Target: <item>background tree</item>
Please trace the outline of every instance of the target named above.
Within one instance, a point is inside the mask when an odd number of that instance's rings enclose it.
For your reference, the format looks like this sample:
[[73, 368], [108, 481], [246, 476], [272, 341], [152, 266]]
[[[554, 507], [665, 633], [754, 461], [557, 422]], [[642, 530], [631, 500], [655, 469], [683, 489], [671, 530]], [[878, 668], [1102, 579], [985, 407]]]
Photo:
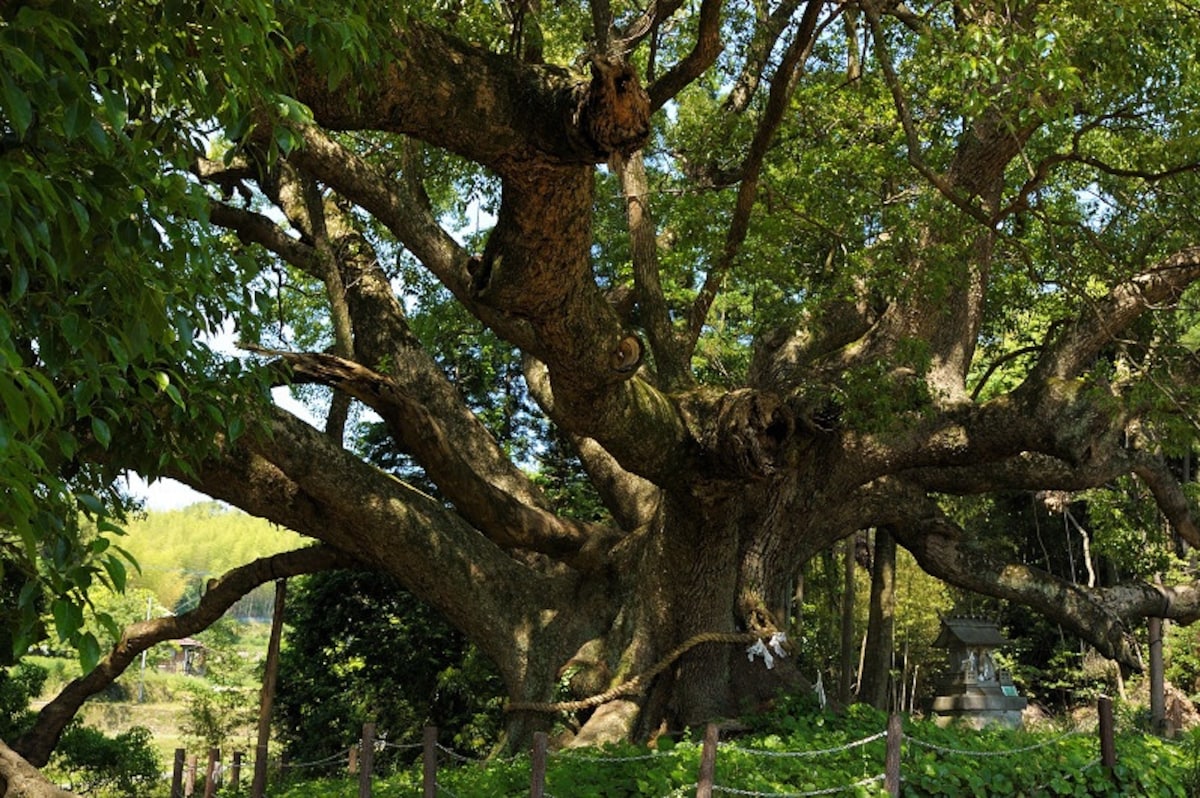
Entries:
[[423, 725], [437, 725], [446, 745], [478, 755], [487, 754], [502, 730], [501, 683], [489, 662], [435, 612], [408, 594], [393, 576], [379, 573], [338, 571], [314, 575], [299, 581], [288, 597], [287, 617], [291, 631], [281, 658], [275, 717], [289, 760], [316, 761], [326, 758], [331, 747], [353, 745], [361, 736], [363, 722], [373, 721], [391, 744], [420, 744]]
[[[21, 219], [2, 240], [4, 260], [30, 274], [8, 288], [5, 390], [41, 397], [5, 436], [25, 457], [4, 476], [20, 486], [63, 485], [60, 518], [93, 504], [70, 474], [75, 460], [102, 488], [117, 467], [175, 475], [202, 491], [324, 543], [324, 551], [383, 570], [440, 613], [495, 664], [509, 699], [511, 741], [548, 724], [561, 668], [572, 663], [587, 714], [580, 741], [639, 735], [737, 712], [796, 674], [745, 662], [744, 645], [782, 630], [781, 600], [803, 565], [859, 529], [886, 527], [925, 570], [965, 590], [1028, 605], [1130, 667], [1139, 664], [1129, 631], [1149, 614], [1191, 623], [1200, 611], [1193, 575], [1161, 589], [1143, 580], [1082, 584], [1023, 561], [987, 528], [962, 525], [953, 510], [964, 497], [1049, 490], [1081, 492], [1135, 479], [1182, 539], [1200, 545], [1191, 505], [1168, 459], [1192, 448], [1196, 382], [1189, 308], [1200, 268], [1195, 219], [1197, 86], [1193, 49], [1200, 18], [1186, 3], [1137, 3], [1103, 16], [1081, 2], [832, 3], [544, 4], [515, 18], [472, 6], [236, 2], [187, 16], [173, 3], [106, 16], [92, 7], [5, 5], [6, 58], [18, 68], [0, 93], [7, 127], [19, 143], [2, 156], [33, 187], [52, 174], [109, 175], [62, 109], [73, 106], [100, 139], [160, 135], [116, 167], [124, 203], [93, 203], [117, 244], [86, 271], [73, 204], [21, 188]], [[88, 535], [23, 501], [10, 507], [22, 558], [59, 601], [52, 574], [100, 573]], [[533, 430], [570, 444], [604, 512], [579, 518], [554, 503], [537, 480], [543, 445], [512, 446], [493, 426], [516, 402]], [[348, 422], [347, 397], [373, 412], [395, 448], [437, 491], [436, 496], [374, 466]], [[261, 380], [289, 380], [330, 390], [323, 430], [262, 401]], [[229, 313], [258, 361], [216, 358], [193, 335]], [[95, 332], [63, 302], [103, 286], [120, 299]], [[117, 347], [137, 302], [158, 296], [144, 348]], [[464, 353], [503, 364], [482, 395], [456, 369]], [[63, 103], [52, 76], [71, 66], [78, 104]], [[28, 67], [31, 35], [59, 59]], [[62, 225], [61, 234], [24, 239], [44, 217]], [[64, 603], [58, 633], [68, 638], [81, 626]], [[138, 177], [174, 191], [140, 200]], [[84, 570], [52, 557], [59, 537]]]

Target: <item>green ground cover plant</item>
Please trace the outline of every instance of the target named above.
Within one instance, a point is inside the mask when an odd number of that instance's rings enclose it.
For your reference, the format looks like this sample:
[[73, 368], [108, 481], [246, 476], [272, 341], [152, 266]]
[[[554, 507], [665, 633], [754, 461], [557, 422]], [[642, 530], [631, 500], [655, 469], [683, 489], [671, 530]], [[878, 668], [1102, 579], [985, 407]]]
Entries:
[[[1111, 774], [1100, 766], [1098, 736], [1092, 729], [1016, 731], [997, 729], [938, 728], [933, 722], [905, 718], [902, 795], [911, 798], [930, 796], [1156, 796], [1185, 798], [1190, 794], [1186, 775], [1196, 769], [1197, 746], [1187, 741], [1179, 745], [1130, 728], [1117, 733], [1118, 763]], [[840, 714], [816, 711], [801, 702], [787, 702], [773, 714], [750, 719], [753, 732], [723, 734], [717, 758], [716, 783], [724, 788], [764, 794], [801, 795], [844, 786], [838, 795], [885, 796], [882, 781], [873, 779], [883, 772], [886, 742], [882, 737], [863, 743], [886, 728], [886, 715], [859, 704]], [[676, 739], [660, 738], [654, 747], [627, 744], [551, 753], [547, 767], [546, 794], [576, 798], [655, 798], [693, 795], [702, 747], [698, 730]], [[498, 762], [439, 762], [438, 784], [456, 796], [515, 797], [529, 795], [530, 761], [527, 755]], [[348, 777], [290, 782], [274, 789], [273, 798], [299, 798], [313, 795], [352, 798], [358, 794], [357, 778]], [[423, 794], [420, 764], [374, 781], [373, 795], [383, 798], [406, 798]]]

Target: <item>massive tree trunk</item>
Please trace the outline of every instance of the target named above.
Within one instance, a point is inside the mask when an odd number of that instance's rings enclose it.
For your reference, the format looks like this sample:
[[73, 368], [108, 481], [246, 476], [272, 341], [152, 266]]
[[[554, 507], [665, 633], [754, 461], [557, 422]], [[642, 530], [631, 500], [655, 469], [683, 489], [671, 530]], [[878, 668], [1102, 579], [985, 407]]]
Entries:
[[[937, 162], [929, 162], [883, 27], [897, 18], [918, 37], [926, 24], [895, 4], [861, 3], [882, 74], [914, 169], [913, 205], [931, 208], [903, 232], [904, 268], [874, 285], [865, 275], [760, 337], [745, 375], [704, 386], [691, 365], [723, 284], [738, 266], [765, 165], [814, 43], [842, 6], [808, 1], [789, 35], [786, 17], [763, 18], [739, 93], [770, 85], [745, 153], [722, 165], [684, 164], [702, 185], [739, 184], [722, 245], [670, 295], [658, 263], [643, 147], [657, 112], [711, 66], [721, 52], [721, 2], [703, 0], [691, 28], [694, 46], [647, 86], [624, 56], [681, 5], [659, 2], [596, 53], [586, 74], [491, 53], [411, 14], [388, 33], [384, 63], [366, 64], [335, 86], [303, 49], [292, 65], [295, 92], [316, 120], [295, 130], [301, 146], [266, 168], [269, 124], [238, 144], [248, 157], [197, 165], [197, 175], [219, 186], [252, 185], [287, 221], [214, 196], [209, 218], [326, 287], [338, 329], [334, 350], [321, 352], [261, 351], [295, 380], [323, 384], [375, 411], [394, 444], [439, 490], [436, 499], [367, 463], [339, 441], [280, 409], [264, 412], [252, 434], [217, 442], [217, 452], [178, 477], [197, 488], [394, 574], [413, 593], [438, 608], [497, 664], [509, 694], [511, 740], [548, 726], [557, 711], [589, 712], [580, 740], [599, 741], [710, 720], [755, 706], [798, 677], [778, 640], [778, 600], [806, 560], [860, 529], [887, 526], [928, 571], [967, 589], [1031, 604], [1124, 663], [1137, 666], [1127, 630], [1147, 613], [1193, 621], [1200, 611], [1195, 587], [1158, 592], [1137, 585], [1088, 590], [987, 553], [940, 510], [938, 495], [1088, 487], [1131, 473], [1144, 480], [1185, 540], [1200, 545], [1181, 487], [1135, 434], [1137, 406], [1124, 402], [1123, 388], [1088, 371], [1104, 350], [1150, 310], [1170, 306], [1200, 274], [1200, 250], [1186, 247], [1147, 259], [1042, 336], [1035, 361], [1012, 388], [982, 400], [969, 386], [1003, 225], [1061, 160], [1026, 165], [1024, 150], [1043, 122], [1035, 113], [1016, 126], [1007, 111], [1020, 82], [988, 90]], [[522, 353], [528, 393], [573, 446], [606, 509], [602, 521], [581, 521], [561, 513], [488, 431], [413, 330], [375, 240], [386, 232], [482, 324]], [[426, 194], [415, 141], [484, 166], [503, 186], [498, 217], [481, 251], [471, 253], [443, 229]], [[596, 168], [606, 162], [619, 173], [632, 242], [629, 286], [593, 274]], [[386, 170], [339, 131], [387, 134], [406, 154]], [[578, 703], [549, 704], [564, 674]], [[1013, 196], [1011, 172], [1018, 161], [1032, 174]], [[972, 24], [1024, 25], [995, 11]], [[882, 235], [864, 247], [867, 262], [882, 257]], [[723, 108], [737, 115], [751, 107], [741, 98]]]

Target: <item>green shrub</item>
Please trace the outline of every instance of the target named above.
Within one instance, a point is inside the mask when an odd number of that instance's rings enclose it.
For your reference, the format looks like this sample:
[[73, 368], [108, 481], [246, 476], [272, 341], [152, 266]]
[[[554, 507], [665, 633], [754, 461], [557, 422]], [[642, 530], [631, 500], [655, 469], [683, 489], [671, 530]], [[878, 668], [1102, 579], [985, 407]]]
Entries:
[[69, 785], [73, 792], [101, 798], [137, 798], [152, 794], [160, 777], [161, 765], [149, 730], [143, 727], [134, 727], [111, 738], [100, 731], [75, 722], [68, 726], [57, 747], [48, 770], [52, 777]]
[[28, 662], [23, 662], [8, 668], [0, 668], [0, 739], [12, 741], [19, 737], [27, 729], [33, 718], [33, 713], [29, 711], [30, 700], [40, 694], [47, 677], [46, 669]]
[[227, 748], [226, 741], [239, 730], [253, 722], [255, 715], [254, 700], [241, 690], [219, 687], [215, 688], [198, 681], [187, 693], [179, 727], [189, 741], [199, 744], [203, 748]]

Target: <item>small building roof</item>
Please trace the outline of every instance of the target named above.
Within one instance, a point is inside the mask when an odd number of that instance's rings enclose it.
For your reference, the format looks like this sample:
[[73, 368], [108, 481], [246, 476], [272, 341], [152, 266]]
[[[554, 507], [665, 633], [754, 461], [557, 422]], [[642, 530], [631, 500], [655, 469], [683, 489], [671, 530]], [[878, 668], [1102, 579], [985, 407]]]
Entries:
[[950, 648], [957, 645], [997, 647], [1009, 642], [1001, 633], [995, 622], [983, 618], [963, 617], [941, 618], [942, 628], [938, 637], [933, 643], [934, 647]]

